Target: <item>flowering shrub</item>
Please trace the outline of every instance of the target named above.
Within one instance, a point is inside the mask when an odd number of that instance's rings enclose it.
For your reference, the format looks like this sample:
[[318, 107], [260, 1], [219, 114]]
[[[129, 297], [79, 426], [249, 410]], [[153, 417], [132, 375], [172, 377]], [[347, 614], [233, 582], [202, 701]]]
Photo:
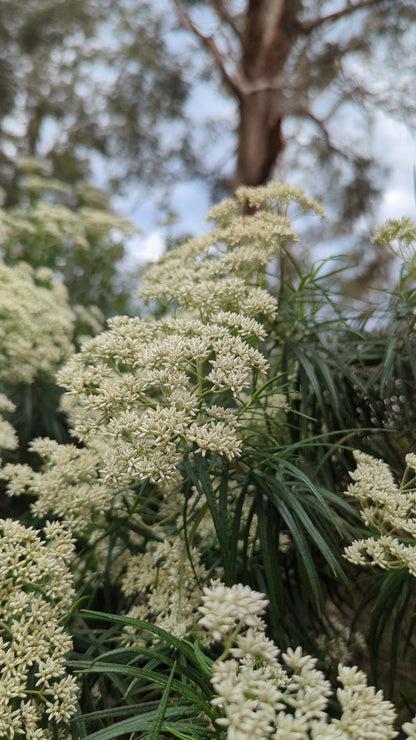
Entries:
[[[72, 320], [62, 287], [30, 268], [4, 268], [5, 279], [24, 283], [18, 316], [3, 318], [5, 342], [0, 345], [0, 378], [30, 383], [38, 372], [52, 373], [59, 365], [57, 380], [65, 392], [62, 404], [73, 439], [71, 445], [36, 437], [29, 446], [32, 464], [6, 464], [1, 472], [9, 496], [30, 496], [29, 512], [39, 531], [10, 520], [3, 521], [0, 542], [5, 554], [0, 579], [5, 595], [2, 607], [4, 661], [20, 684], [4, 691], [2, 736], [54, 737], [128, 737], [231, 738], [324, 738], [381, 740], [396, 737], [394, 706], [369, 684], [365, 671], [344, 664], [355, 640], [332, 604], [338, 583], [350, 587], [342, 548], [357, 537], [358, 516], [348, 500], [355, 496], [362, 505], [364, 519], [382, 536], [353, 543], [345, 550], [349, 559], [362, 565], [370, 561], [388, 568], [404, 562], [415, 573], [407, 538], [413, 538], [414, 490], [408, 476], [416, 460], [410, 455], [403, 485], [397, 487], [386, 465], [361, 451], [347, 498], [343, 492], [343, 470], [337, 444], [344, 429], [335, 437], [327, 420], [341, 415], [331, 365], [323, 363], [331, 329], [326, 326], [324, 339], [302, 352], [295, 342], [309, 318], [306, 310], [282, 331], [277, 322], [278, 303], [265, 272], [296, 238], [288, 216], [323, 210], [299, 189], [275, 182], [264, 188], [240, 188], [235, 196], [209, 210], [213, 229], [168, 253], [148, 269], [140, 293], [151, 310], [143, 317], [118, 316], [70, 357], [69, 335]], [[71, 637], [61, 622], [70, 618], [76, 588], [85, 606], [70, 623], [75, 645], [70, 657]], [[0, 447], [11, 449], [17, 444], [11, 425], [1, 419]], [[19, 334], [19, 327], [37, 302], [34, 324]], [[328, 654], [339, 672], [322, 669]], [[11, 404], [0, 396], [0, 411], [9, 412]], [[316, 418], [332, 401], [331, 416]], [[416, 724], [406, 723], [403, 729], [414, 737]], [[76, 684], [70, 668], [80, 673]]]

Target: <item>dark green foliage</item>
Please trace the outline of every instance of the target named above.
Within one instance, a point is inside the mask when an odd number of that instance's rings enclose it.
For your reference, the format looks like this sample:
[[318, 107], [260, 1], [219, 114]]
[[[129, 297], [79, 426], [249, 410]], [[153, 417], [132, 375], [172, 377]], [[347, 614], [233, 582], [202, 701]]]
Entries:
[[[177, 638], [154, 625], [127, 617], [87, 611], [81, 614], [83, 626], [78, 635], [80, 647], [84, 640], [93, 662], [74, 658], [70, 664], [73, 669], [84, 674], [84, 701], [91, 706], [91, 710], [74, 721], [74, 729], [80, 726], [88, 729], [88, 734], [79, 734], [92, 740], [108, 740], [122, 735], [126, 732], [140, 732], [140, 737], [151, 739], [166, 737], [191, 737], [197, 740], [219, 736], [212, 725], [218, 715], [217, 710], [211, 709], [209, 703], [213, 691], [209, 682], [211, 661], [195, 644]], [[149, 643], [149, 647], [105, 649], [103, 635], [109, 641], [116, 642], [119, 637], [119, 627], [129, 625], [141, 631], [140, 636], [142, 642], [153, 635], [157, 636], [159, 644]], [[97, 701], [91, 693], [91, 686], [97, 679], [105, 708], [93, 711]], [[88, 625], [92, 619], [97, 627], [102, 622], [110, 622], [112, 626], [103, 632], [102, 626], [95, 641]]]

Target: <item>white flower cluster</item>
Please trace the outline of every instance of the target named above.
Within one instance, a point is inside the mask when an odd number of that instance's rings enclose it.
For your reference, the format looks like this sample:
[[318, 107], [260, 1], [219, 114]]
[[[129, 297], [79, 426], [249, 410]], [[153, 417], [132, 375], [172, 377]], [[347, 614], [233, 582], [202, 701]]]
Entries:
[[67, 740], [69, 736], [68, 725], [75, 712], [78, 693], [75, 679], [65, 672], [65, 656], [72, 648], [72, 639], [61, 624], [71, 604], [74, 592], [68, 565], [73, 553], [73, 541], [70, 534], [59, 523], [48, 523], [44, 529], [45, 539], [41, 539], [38, 532], [10, 519], [0, 520], [0, 664], [1, 668], [0, 687], [0, 736], [6, 740], [21, 736], [31, 740]]
[[198, 623], [207, 630], [212, 639], [219, 641], [226, 635], [233, 632], [241, 627], [258, 627], [259, 619], [264, 612], [268, 604], [267, 599], [261, 594], [252, 590], [249, 586], [244, 586], [240, 584], [235, 584], [231, 587], [227, 587], [219, 581], [212, 581], [210, 587], [203, 588], [202, 606], [199, 607], [199, 611], [202, 616]]
[[29, 206], [14, 209], [0, 210], [0, 237], [3, 243], [14, 245], [26, 242], [28, 238], [39, 239], [43, 236], [43, 241], [49, 249], [57, 244], [66, 244], [69, 249], [81, 249], [87, 252], [91, 249], [91, 238], [106, 236], [111, 244], [115, 242], [115, 238], [111, 236], [111, 232], [116, 230], [120, 233], [130, 235], [135, 230], [133, 224], [126, 219], [119, 218], [105, 210], [89, 207], [82, 207], [75, 210], [64, 205], [46, 201], [39, 198], [42, 193], [71, 194], [71, 189], [63, 182], [35, 174], [27, 176], [23, 182], [25, 188], [38, 198], [35, 203], [31, 201]]
[[164, 540], [144, 553], [133, 556], [129, 559], [126, 572], [122, 579], [121, 588], [126, 596], [134, 596], [136, 603], [127, 615], [154, 621], [156, 625], [180, 638], [184, 637], [187, 627], [192, 623], [195, 612], [200, 602], [200, 589], [197, 584], [196, 577], [202, 581], [206, 580], [207, 573], [199, 560], [199, 554], [195, 547], [191, 549], [192, 563], [190, 562], [184, 541], [179, 536], [172, 541]]
[[383, 224], [377, 228], [372, 241], [376, 243], [384, 244], [390, 248], [393, 253], [401, 258], [405, 266], [409, 270], [414, 270], [416, 263], [416, 223], [409, 217], [403, 217], [400, 219], [389, 219]]
[[[172, 302], [177, 303], [184, 309], [196, 311], [204, 320], [215, 319], [219, 311], [226, 311], [253, 317], [260, 314], [272, 317], [276, 310], [276, 300], [263, 288], [257, 285], [265, 280], [262, 270], [282, 249], [283, 244], [289, 240], [294, 241], [296, 237], [287, 218], [283, 214], [291, 201], [296, 202], [302, 210], [313, 209], [323, 215], [322, 210], [316, 202], [306, 197], [302, 188], [297, 188], [281, 183], [272, 183], [262, 188], [241, 187], [237, 190], [235, 199], [228, 199], [208, 210], [207, 219], [216, 221], [216, 226], [208, 233], [190, 240], [179, 248], [167, 253], [147, 271], [140, 295], [147, 299], [155, 298], [165, 304]], [[246, 214], [247, 207], [256, 209], [255, 213]]]
[[56, 516], [63, 520], [71, 531], [80, 533], [88, 529], [91, 523], [111, 507], [114, 497], [114, 491], [103, 482], [98, 469], [101, 462], [101, 456], [96, 448], [80, 448], [70, 444], [59, 444], [54, 440], [38, 438], [32, 441], [29, 451], [37, 453], [42, 459], [43, 463], [41, 470], [35, 470], [26, 464], [8, 464], [0, 472], [0, 477], [8, 480], [7, 491], [8, 495], [13, 496], [25, 494], [36, 498], [30, 507], [36, 517]]
[[[238, 435], [238, 416], [231, 410], [213, 403], [222, 395], [232, 398], [235, 405], [242, 390], [252, 385], [253, 372], [264, 374], [268, 367], [263, 356], [240, 332], [261, 332], [262, 328], [255, 322], [248, 324], [227, 315], [219, 317], [224, 323], [204, 323], [199, 320], [180, 317], [160, 320], [119, 317], [110, 320], [108, 330], [85, 344], [80, 353], [74, 356], [58, 374], [58, 380], [77, 401], [78, 411], [71, 413], [76, 436], [88, 444], [99, 435], [107, 439], [108, 453], [103, 465], [104, 478], [111, 486], [123, 486], [134, 480], [147, 478], [155, 483], [173, 482], [176, 478], [176, 469], [185, 451], [195, 449], [203, 455], [215, 451], [230, 461], [239, 454], [241, 442]], [[225, 325], [232, 320], [233, 327]]]
[[367, 676], [355, 667], [349, 668], [340, 664], [338, 668], [338, 680], [341, 684], [336, 696], [342, 711], [339, 718], [330, 718], [327, 709], [328, 699], [332, 693], [330, 684], [321, 671], [316, 669], [316, 659], [304, 654], [301, 648], [289, 649], [279, 658], [279, 650], [265, 634], [265, 625], [261, 617], [268, 603], [263, 595], [239, 583], [229, 588], [217, 581], [204, 588], [203, 602], [199, 610], [202, 615], [199, 623], [215, 641], [220, 641], [223, 646], [223, 653], [213, 666], [212, 683], [217, 696], [211, 702], [221, 709], [224, 716], [216, 721], [220, 725], [226, 727], [228, 740], [245, 740], [248, 736], [254, 740], [307, 740], [311, 739], [352, 740], [390, 740], [398, 735], [392, 725], [396, 716], [392, 704], [384, 699], [382, 693], [367, 685]]
[[[3, 416], [3, 412], [9, 413], [14, 411], [15, 407], [13, 403], [2, 393], [0, 393], [0, 452], [5, 449], [8, 450], [12, 450], [16, 449], [18, 445], [18, 441], [16, 433], [12, 426]], [[1, 462], [1, 455], [0, 460]]]
[[0, 259], [0, 381], [13, 385], [20, 383], [31, 383], [37, 374], [53, 375], [58, 367], [70, 354], [72, 350], [71, 342], [74, 318], [67, 301], [67, 295], [65, 287], [54, 280], [50, 271], [45, 268], [34, 272], [28, 264], [24, 263], [9, 268]]
[[347, 559], [356, 564], [375, 565], [385, 569], [406, 567], [416, 577], [416, 548], [414, 544], [416, 536], [416, 489], [411, 486], [415, 483], [416, 455], [411, 453], [406, 456], [406, 470], [401, 486], [397, 484], [387, 464], [364, 453], [355, 451], [354, 456], [358, 466], [350, 475], [354, 482], [348, 488], [348, 494], [354, 496], [360, 503], [362, 516], [367, 526], [378, 532], [378, 536], [354, 541], [344, 552]]

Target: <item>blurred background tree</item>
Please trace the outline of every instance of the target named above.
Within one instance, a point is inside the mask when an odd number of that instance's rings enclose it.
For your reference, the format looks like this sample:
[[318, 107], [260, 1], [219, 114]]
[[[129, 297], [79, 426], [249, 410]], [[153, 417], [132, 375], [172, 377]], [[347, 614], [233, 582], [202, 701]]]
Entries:
[[180, 142], [174, 142], [169, 150], [162, 139], [160, 126], [182, 115], [182, 107], [186, 94], [178, 54], [171, 53], [166, 40], [166, 14], [153, 9], [151, 3], [120, 0], [55, 2], [51, 0], [0, 0], [0, 36], [2, 40], [0, 63], [1, 101], [2, 185], [6, 192], [6, 205], [13, 204], [16, 199], [14, 153], [48, 157], [53, 161], [55, 174], [65, 181], [74, 182], [93, 170], [98, 154], [111, 166], [108, 176], [117, 182], [132, 174], [149, 183], [157, 174], [162, 182], [171, 158], [187, 159]]
[[109, 194], [82, 180], [70, 184], [52, 177], [50, 162], [26, 156], [17, 160], [14, 190], [15, 205], [0, 209], [0, 255], [8, 266], [26, 262], [36, 269], [46, 267], [66, 286], [70, 305], [75, 309], [81, 325], [76, 332], [80, 334], [82, 325], [91, 324], [87, 332], [96, 332], [101, 325], [104, 318], [114, 314], [126, 312], [133, 287], [129, 284], [128, 275], [121, 277], [118, 267], [125, 254], [125, 241], [135, 230], [134, 225], [126, 219], [119, 218], [111, 211]]
[[[364, 293], [370, 279], [386, 279], [391, 260], [387, 251], [364, 248], [374, 207], [382, 191], [382, 168], [372, 153], [375, 120], [380, 112], [391, 114], [413, 127], [416, 122], [413, 102], [416, 90], [413, 68], [415, 63], [413, 22], [416, 18], [415, 2], [376, 0], [345, 0], [341, 2], [309, 0], [249, 0], [245, 2], [211, 0], [207, 3], [174, 0], [179, 21], [198, 41], [216, 71], [221, 88], [232, 97], [236, 106], [236, 156], [230, 171], [232, 190], [241, 184], [260, 185], [275, 177], [300, 183], [326, 206], [329, 227], [314, 232], [322, 239], [354, 234], [348, 245], [348, 263], [355, 261], [360, 267], [358, 274], [349, 279], [348, 291], [353, 294]], [[207, 24], [207, 5], [212, 11], [212, 20]]]
[[368, 213], [381, 187], [379, 169], [371, 154], [371, 121], [380, 109], [415, 125], [414, 35], [415, 5], [413, 0], [303, 0], [208, 0], [171, 0], [167, 3], [123, 0], [53, 2], [49, 0], [0, 0], [1, 178], [8, 205], [16, 199], [14, 153], [49, 156], [60, 178], [72, 182], [92, 172], [104, 175], [113, 192], [131, 193], [133, 183], [138, 193], [159, 193], [166, 207], [166, 186], [197, 177], [209, 183], [214, 199], [240, 184], [259, 185], [276, 176], [299, 181], [325, 202], [339, 233]]

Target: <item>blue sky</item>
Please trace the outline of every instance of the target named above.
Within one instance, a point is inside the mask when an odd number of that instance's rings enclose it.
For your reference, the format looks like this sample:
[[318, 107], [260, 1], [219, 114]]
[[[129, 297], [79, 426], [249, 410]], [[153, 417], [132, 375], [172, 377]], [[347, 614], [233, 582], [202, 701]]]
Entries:
[[[403, 124], [385, 115], [379, 114], [375, 127], [373, 142], [373, 153], [375, 160], [386, 166], [389, 170], [382, 185], [384, 192], [377, 209], [376, 222], [381, 223], [388, 218], [397, 218], [407, 215], [416, 220], [416, 207], [414, 185], [414, 168], [416, 168], [416, 136]], [[158, 225], [158, 211], [153, 201], [144, 199], [139, 205], [124, 204], [123, 213], [133, 220], [142, 231], [141, 235], [135, 238], [130, 247], [130, 254], [132, 261], [146, 262], [157, 259], [163, 251], [165, 230], [163, 226]], [[178, 219], [173, 230], [177, 233], [200, 233], [206, 230], [205, 214], [210, 204], [206, 188], [200, 182], [192, 181], [178, 184], [173, 190], [171, 203]], [[202, 107], [199, 114], [203, 115]]]

